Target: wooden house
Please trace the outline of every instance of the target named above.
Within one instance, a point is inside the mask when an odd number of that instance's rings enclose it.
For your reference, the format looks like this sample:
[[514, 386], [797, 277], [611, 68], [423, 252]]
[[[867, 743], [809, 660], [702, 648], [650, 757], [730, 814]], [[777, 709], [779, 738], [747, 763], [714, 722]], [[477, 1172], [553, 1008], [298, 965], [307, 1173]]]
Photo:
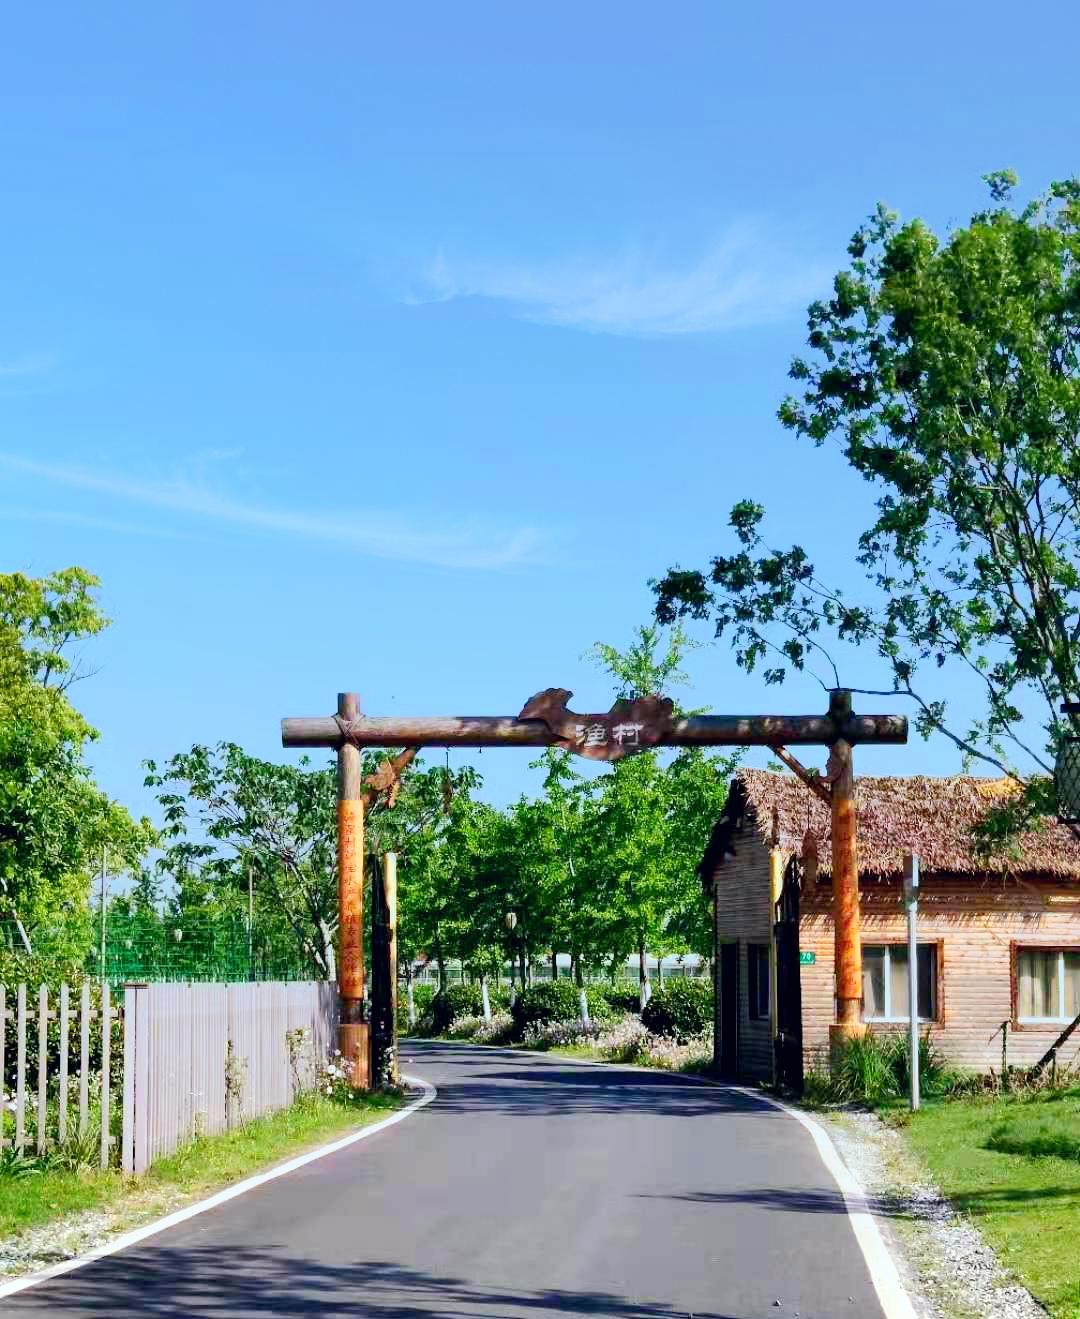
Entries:
[[[1001, 1066], [1004, 1046], [1010, 1066], [1031, 1064], [1041, 1058], [1080, 1013], [1080, 839], [1067, 827], [1049, 820], [1025, 835], [1010, 855], [982, 861], [973, 847], [972, 828], [1010, 788], [1006, 781], [974, 778], [870, 777], [856, 779], [864, 1021], [879, 1030], [907, 1029], [907, 919], [903, 896], [904, 864], [910, 852], [922, 860], [917, 952], [919, 1012], [939, 1049], [955, 1066], [983, 1071]], [[802, 1066], [825, 1066], [835, 1006], [829, 810], [797, 777], [744, 769], [733, 780], [725, 813], [714, 830], [699, 871], [715, 906], [716, 1064], [724, 1075], [767, 1079], [793, 1041]], [[1080, 1029], [1061, 1049], [1061, 1063], [1080, 1062]], [[808, 833], [818, 864], [801, 862]], [[777, 913], [787, 916], [793, 939], [785, 941]]]

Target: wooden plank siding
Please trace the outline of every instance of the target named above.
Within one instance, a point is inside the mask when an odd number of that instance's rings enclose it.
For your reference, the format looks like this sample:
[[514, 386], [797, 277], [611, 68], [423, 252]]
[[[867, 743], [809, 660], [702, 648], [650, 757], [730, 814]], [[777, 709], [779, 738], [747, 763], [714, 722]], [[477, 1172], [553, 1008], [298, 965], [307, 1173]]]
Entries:
[[[937, 1018], [930, 1027], [934, 1044], [954, 1066], [983, 1072], [1001, 1065], [1001, 1025], [1009, 1022], [1008, 1059], [1011, 1066], [1027, 1066], [1039, 1060], [1063, 1029], [1060, 1023], [1020, 1024], [1015, 1019], [1015, 956], [1017, 947], [1080, 948], [1080, 885], [1032, 878], [933, 875], [923, 870], [918, 942], [938, 945]], [[768, 1079], [772, 1073], [771, 1023], [750, 1018], [748, 946], [771, 939], [769, 900], [769, 850], [750, 814], [733, 839], [733, 856], [717, 866], [713, 874], [715, 936], [718, 945], [736, 940], [739, 945], [739, 1073], [749, 1079]], [[830, 1023], [834, 1020], [834, 936], [831, 886], [827, 877], [801, 896], [800, 950], [814, 954], [814, 963], [800, 966], [805, 1064], [810, 1069], [827, 1067]], [[861, 876], [862, 945], [906, 943], [906, 919], [900, 879], [882, 880]], [[1080, 1032], [1061, 1052], [1061, 1065], [1080, 1064]], [[904, 1025], [880, 1024], [874, 1030], [907, 1029]], [[717, 993], [717, 1030], [719, 1035], [721, 1009]]]
[[[938, 945], [937, 1018], [929, 1027], [935, 1044], [953, 1065], [980, 1071], [1001, 1067], [1001, 1023], [1009, 1022], [1008, 1058], [1010, 1065], [1027, 1066], [1038, 1060], [1062, 1030], [1060, 1023], [1020, 1024], [1015, 1022], [1014, 947], [1080, 947], [1080, 890], [1057, 882], [941, 877], [922, 875], [917, 939]], [[800, 936], [802, 948], [816, 952], [816, 964], [802, 967], [804, 1051], [807, 1066], [820, 1066], [827, 1055], [834, 961], [831, 896], [827, 884], [803, 895]], [[907, 937], [901, 882], [872, 880], [861, 883], [862, 944], [903, 943]], [[1080, 1062], [1080, 1040], [1074, 1039], [1062, 1054], [1061, 1063]], [[905, 1029], [879, 1025], [876, 1029]]]
[[[715, 878], [715, 924], [717, 943], [738, 942], [739, 977], [738, 1050], [740, 1074], [748, 1078], [767, 1079], [772, 1076], [773, 1054], [770, 1021], [751, 1018], [749, 1008], [749, 944], [769, 944], [771, 938], [772, 914], [770, 910], [768, 850], [751, 830], [744, 830], [737, 843], [735, 857], [716, 869]], [[716, 1039], [720, 1038], [721, 1006], [718, 979], [716, 985]], [[713, 962], [719, 966], [718, 955]]]

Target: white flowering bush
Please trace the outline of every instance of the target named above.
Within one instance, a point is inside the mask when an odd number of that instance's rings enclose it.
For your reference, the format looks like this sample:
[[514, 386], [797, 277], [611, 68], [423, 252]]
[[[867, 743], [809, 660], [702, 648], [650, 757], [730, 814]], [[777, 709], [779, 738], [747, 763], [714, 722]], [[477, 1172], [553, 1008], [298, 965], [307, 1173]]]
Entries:
[[444, 1033], [446, 1038], [454, 1040], [471, 1040], [476, 1038], [485, 1023], [483, 1016], [470, 1014], [462, 1016], [455, 1017]]
[[339, 1102], [349, 1102], [353, 1100], [356, 1093], [351, 1085], [354, 1067], [351, 1061], [343, 1057], [340, 1051], [336, 1050], [319, 1067], [317, 1075], [317, 1090], [321, 1095]]
[[635, 1016], [628, 1016], [612, 1027], [608, 1027], [597, 1034], [594, 1041], [594, 1047], [605, 1057], [612, 1061], [625, 1062], [636, 1062], [645, 1052], [652, 1037], [639, 1018]]
[[674, 1071], [704, 1071], [711, 1065], [713, 1053], [713, 1035], [710, 1030], [681, 1042], [667, 1036], [652, 1036], [647, 1043], [641, 1061], [647, 1065]]
[[489, 1022], [480, 1017], [479, 1023], [472, 1037], [476, 1042], [489, 1044], [506, 1042], [510, 1040], [515, 1028], [513, 1019], [509, 1011], [494, 1011]]
[[578, 1018], [544, 1023], [538, 1023], [526, 1030], [522, 1042], [526, 1048], [539, 1049], [558, 1047], [565, 1047], [577, 1044], [591, 1044], [597, 1037], [600, 1029], [596, 1024], [584, 1025]]

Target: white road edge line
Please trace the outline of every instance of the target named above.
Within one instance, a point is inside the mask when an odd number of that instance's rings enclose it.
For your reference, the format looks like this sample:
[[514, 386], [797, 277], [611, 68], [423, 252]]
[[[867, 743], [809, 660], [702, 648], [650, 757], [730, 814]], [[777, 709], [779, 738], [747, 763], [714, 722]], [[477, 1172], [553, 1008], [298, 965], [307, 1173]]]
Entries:
[[[504, 1052], [586, 1066], [616, 1068], [662, 1076], [732, 1091], [779, 1110], [800, 1123], [810, 1134], [820, 1157], [841, 1191], [849, 1219], [886, 1319], [918, 1319], [917, 1313], [903, 1285], [896, 1264], [883, 1239], [863, 1188], [844, 1162], [827, 1131], [809, 1115], [759, 1091], [698, 1076], [627, 1064], [614, 1064], [599, 1060], [570, 1058], [547, 1051], [505, 1049]], [[497, 1052], [498, 1046], [472, 1046], [490, 1048]]]
[[97, 1260], [120, 1252], [142, 1241], [307, 1165], [370, 1137], [400, 1122], [434, 1100], [437, 1095], [436, 1087], [419, 1077], [403, 1076], [404, 1081], [423, 1088], [424, 1094], [390, 1116], [281, 1164], [267, 1171], [248, 1178], [191, 1205], [117, 1237], [80, 1255], [37, 1272], [0, 1283], [0, 1300], [83, 1267]]
[[917, 1319], [916, 1311], [903, 1285], [894, 1259], [884, 1241], [862, 1186], [844, 1162], [827, 1131], [810, 1116], [771, 1097], [745, 1087], [732, 1085], [727, 1088], [780, 1110], [797, 1121], [811, 1134], [820, 1157], [842, 1193], [848, 1217], [885, 1315], [887, 1319]]

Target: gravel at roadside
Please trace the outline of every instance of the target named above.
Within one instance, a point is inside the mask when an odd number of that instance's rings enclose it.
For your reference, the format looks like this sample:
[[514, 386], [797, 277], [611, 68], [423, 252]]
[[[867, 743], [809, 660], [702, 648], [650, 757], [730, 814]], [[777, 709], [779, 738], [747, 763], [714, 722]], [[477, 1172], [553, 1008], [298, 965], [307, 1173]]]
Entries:
[[846, 1163], [864, 1188], [904, 1275], [904, 1280], [918, 1312], [927, 1319], [1046, 1319], [1046, 1311], [1000, 1262], [970, 1220], [956, 1213], [919, 1166], [900, 1133], [881, 1122], [875, 1115], [856, 1110], [815, 1115], [827, 1128]]

